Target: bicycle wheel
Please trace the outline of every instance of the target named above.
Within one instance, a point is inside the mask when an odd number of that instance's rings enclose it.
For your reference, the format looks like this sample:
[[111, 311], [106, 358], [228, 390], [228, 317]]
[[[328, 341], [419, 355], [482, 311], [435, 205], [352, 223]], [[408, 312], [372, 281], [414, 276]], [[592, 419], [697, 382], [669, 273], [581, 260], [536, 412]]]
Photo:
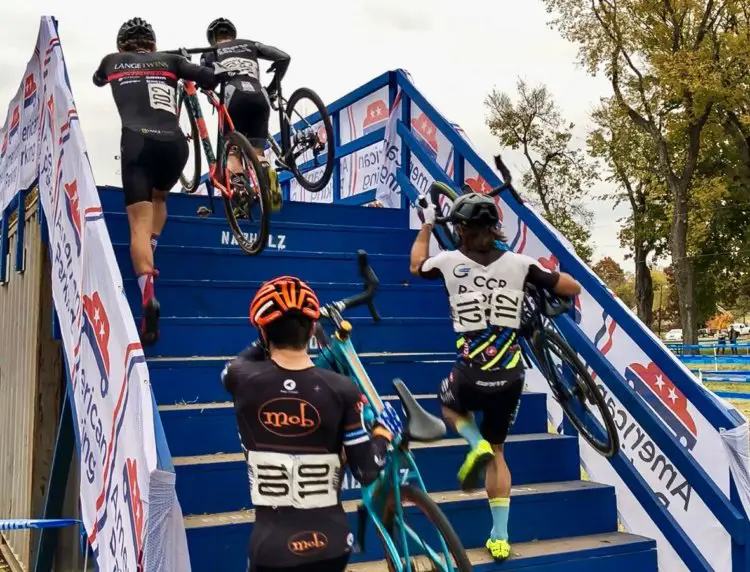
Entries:
[[[235, 131], [231, 131], [222, 138], [222, 146], [218, 162], [219, 176], [223, 178], [228, 191], [222, 195], [226, 217], [235, 239], [240, 248], [249, 255], [257, 255], [263, 251], [268, 240], [270, 217], [270, 194], [268, 177], [256, 156], [251, 144], [243, 135]], [[242, 177], [244, 185], [240, 188], [232, 188], [227, 167], [227, 161], [231, 148], [235, 148], [243, 167]], [[253, 216], [253, 208], [258, 206], [260, 211], [257, 225]], [[240, 228], [240, 220], [247, 224], [247, 231]]]
[[187, 100], [187, 95], [182, 87], [179, 92], [178, 103], [178, 119], [182, 122], [184, 110], [190, 126], [190, 135], [186, 135], [186, 139], [192, 143], [193, 160], [187, 162], [186, 168], [190, 168], [192, 162], [193, 173], [189, 175], [184, 171], [180, 176], [180, 182], [186, 192], [192, 194], [198, 189], [200, 183], [201, 171], [201, 142], [200, 135], [197, 123], [192, 107]]
[[[587, 369], [581, 362], [576, 353], [556, 331], [546, 328], [542, 334], [537, 330], [532, 335], [532, 346], [539, 363], [556, 399], [560, 404], [565, 413], [579, 432], [590, 445], [602, 455], [608, 458], [614, 456], [618, 451], [620, 446], [617, 428], [604, 399]], [[555, 366], [551, 372], [547, 371], [547, 363], [556, 363], [554, 358], [568, 365], [568, 370], [574, 377], [572, 384]], [[604, 425], [604, 439], [600, 438], [598, 429], [600, 424], [587, 404], [592, 403], [598, 410]], [[584, 416], [589, 417], [597, 429], [595, 432], [585, 424]], [[576, 411], [576, 405], [580, 406], [583, 412]]]
[[[451, 210], [453, 203], [458, 199], [459, 195], [451, 188], [440, 185], [435, 187], [435, 191], [431, 191], [431, 195], [430, 199], [435, 207], [437, 216], [447, 217]], [[459, 244], [459, 239], [451, 223], [442, 223], [433, 227], [433, 235], [442, 250], [450, 250], [457, 249]]]
[[[427, 493], [420, 489], [407, 484], [400, 487], [401, 502], [406, 514], [407, 509], [411, 509], [410, 504], [420, 512], [420, 520], [424, 517], [444, 541], [449, 553], [448, 555], [442, 554], [443, 558], [449, 556], [452, 561], [452, 569], [461, 572], [472, 571], [472, 566], [460, 540], [447, 518], [440, 508]], [[395, 515], [395, 494], [391, 492], [384, 505], [383, 523], [397, 548], [400, 543], [400, 531], [396, 528]], [[411, 555], [412, 569], [423, 570], [425, 565], [435, 565], [433, 560], [424, 555]], [[393, 557], [386, 548], [385, 552], [387, 565], [390, 572], [398, 570]], [[439, 544], [439, 538], [435, 538], [438, 542], [429, 545], [436, 553], [442, 553], [442, 548]], [[424, 541], [424, 534], [420, 540]], [[418, 532], [427, 532], [426, 529]]]
[[[302, 126], [298, 128], [284, 121], [281, 129], [282, 145], [285, 154], [282, 159], [292, 172], [301, 186], [309, 192], [315, 193], [324, 189], [330, 181], [334, 168], [335, 148], [333, 126], [325, 105], [317, 94], [309, 88], [298, 88], [290, 97], [286, 104], [286, 116], [294, 123], [302, 122]], [[320, 129], [314, 130], [313, 125], [305, 119], [315, 111], [319, 113], [324, 131], [324, 135], [320, 133]], [[314, 111], [302, 112], [300, 103], [306, 100], [312, 103]], [[304, 174], [299, 170], [299, 165], [309, 161], [313, 161], [313, 167]], [[316, 180], [308, 178], [304, 175], [318, 172], [323, 167], [322, 175]], [[320, 156], [325, 150], [325, 157]]]

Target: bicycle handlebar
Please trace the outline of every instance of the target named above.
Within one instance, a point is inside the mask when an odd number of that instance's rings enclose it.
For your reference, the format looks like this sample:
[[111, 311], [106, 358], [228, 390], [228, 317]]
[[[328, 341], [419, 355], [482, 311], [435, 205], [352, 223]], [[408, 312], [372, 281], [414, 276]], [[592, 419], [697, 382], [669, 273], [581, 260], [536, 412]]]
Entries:
[[363, 250], [358, 250], [358, 260], [359, 272], [364, 281], [364, 290], [363, 292], [333, 303], [328, 305], [334, 306], [340, 312], [359, 306], [366, 304], [372, 316], [375, 321], [380, 321], [380, 316], [374, 304], [373, 299], [376, 292], [379, 286], [379, 281], [374, 271], [368, 262], [367, 253]]
[[210, 46], [212, 47], [200, 48], [178, 48], [180, 49], [162, 51], [162, 53], [181, 55], [185, 56], [195, 54], [201, 54], [211, 52], [215, 53], [218, 49], [218, 46]]

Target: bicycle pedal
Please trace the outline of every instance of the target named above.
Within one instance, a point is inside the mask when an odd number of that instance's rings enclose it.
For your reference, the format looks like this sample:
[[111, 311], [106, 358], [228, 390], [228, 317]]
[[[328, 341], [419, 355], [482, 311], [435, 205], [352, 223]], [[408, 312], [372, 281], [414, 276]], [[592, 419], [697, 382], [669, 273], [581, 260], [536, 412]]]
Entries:
[[202, 206], [197, 209], [197, 214], [198, 216], [203, 218], [208, 216], [212, 213], [211, 212], [207, 207], [203, 206]]

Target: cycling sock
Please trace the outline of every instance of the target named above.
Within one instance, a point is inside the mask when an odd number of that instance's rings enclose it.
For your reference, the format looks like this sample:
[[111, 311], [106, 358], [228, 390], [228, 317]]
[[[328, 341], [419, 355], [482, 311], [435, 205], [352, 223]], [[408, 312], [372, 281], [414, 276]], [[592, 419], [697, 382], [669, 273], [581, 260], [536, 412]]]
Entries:
[[152, 252], [156, 250], [158, 243], [159, 238], [159, 234], [152, 233], [151, 236], [151, 242]]
[[483, 438], [475, 422], [472, 418], [460, 417], [456, 423], [456, 430], [469, 444], [472, 449], [475, 449]]
[[153, 278], [153, 274], [149, 273], [145, 273], [137, 277], [139, 287], [141, 291], [142, 296], [142, 300], [144, 304], [149, 300], [154, 297]]
[[493, 527], [490, 535], [492, 540], [508, 540], [508, 523], [510, 498], [496, 497], [488, 499], [490, 506], [493, 522]]

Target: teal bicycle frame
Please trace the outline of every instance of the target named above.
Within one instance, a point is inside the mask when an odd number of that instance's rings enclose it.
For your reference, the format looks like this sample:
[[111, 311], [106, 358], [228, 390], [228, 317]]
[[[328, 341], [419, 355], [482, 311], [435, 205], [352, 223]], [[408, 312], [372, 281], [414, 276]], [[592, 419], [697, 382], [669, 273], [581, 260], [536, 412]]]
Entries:
[[[402, 436], [394, 440], [381, 475], [374, 483], [362, 488], [362, 501], [359, 509], [360, 527], [360, 546], [364, 541], [363, 508], [376, 527], [393, 564], [398, 572], [409, 572], [413, 571], [409, 550], [408, 539], [412, 539], [421, 546], [438, 570], [448, 572], [454, 570], [445, 538], [440, 534], [441, 547], [437, 551], [426, 545], [419, 534], [405, 524], [400, 487], [407, 484], [427, 494], [425, 485], [408, 445], [410, 437], [408, 427]], [[366, 253], [359, 251], [360, 270], [365, 280], [366, 291], [343, 301], [328, 304], [321, 309], [321, 315], [333, 324], [334, 332], [330, 338], [319, 322], [316, 334], [320, 352], [315, 361], [317, 366], [333, 370], [349, 377], [357, 384], [366, 399], [363, 412], [366, 424], [371, 424], [383, 407], [383, 402], [361, 362], [350, 340], [351, 324], [342, 318], [341, 314], [345, 309], [360, 305], [367, 304], [376, 322], [380, 319], [371, 301], [378, 283], [372, 270], [367, 264]], [[401, 380], [395, 379], [394, 383], [407, 416], [407, 427], [410, 413], [429, 416], [436, 423], [441, 423], [444, 435], [445, 427], [440, 420], [423, 411], [417, 412], [410, 403], [417, 404], [411, 399], [404, 400], [404, 393], [408, 394], [408, 390]], [[398, 540], [405, 553], [400, 552], [381, 516], [385, 514], [386, 503], [392, 496], [394, 501], [393, 530], [399, 529]], [[437, 440], [444, 436], [435, 434], [429, 439], [424, 438], [419, 440]]]

